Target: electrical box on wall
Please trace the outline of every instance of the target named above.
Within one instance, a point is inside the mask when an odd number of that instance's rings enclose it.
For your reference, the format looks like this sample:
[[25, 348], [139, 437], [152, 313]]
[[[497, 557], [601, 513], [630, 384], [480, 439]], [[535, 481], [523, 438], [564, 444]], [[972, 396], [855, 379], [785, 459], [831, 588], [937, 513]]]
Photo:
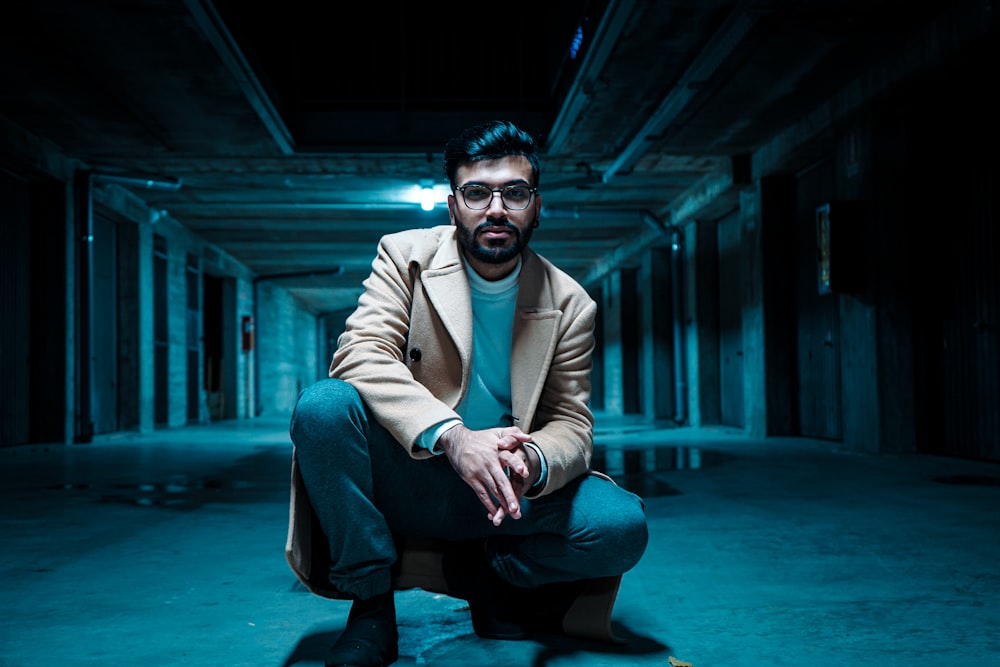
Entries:
[[864, 262], [863, 230], [864, 226], [863, 209], [859, 202], [839, 201], [822, 204], [815, 209], [818, 289], [819, 294], [854, 293], [860, 290], [863, 282]]
[[253, 351], [255, 342], [254, 322], [252, 316], [244, 315], [241, 319], [241, 345], [243, 353]]

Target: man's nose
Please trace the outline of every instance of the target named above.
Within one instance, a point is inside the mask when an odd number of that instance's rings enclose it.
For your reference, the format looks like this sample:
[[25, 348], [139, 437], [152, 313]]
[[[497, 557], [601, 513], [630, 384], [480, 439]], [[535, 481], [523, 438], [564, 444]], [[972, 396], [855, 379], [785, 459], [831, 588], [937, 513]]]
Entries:
[[501, 214], [505, 214], [506, 209], [503, 203], [501, 192], [494, 192], [487, 210], [491, 213], [497, 211]]

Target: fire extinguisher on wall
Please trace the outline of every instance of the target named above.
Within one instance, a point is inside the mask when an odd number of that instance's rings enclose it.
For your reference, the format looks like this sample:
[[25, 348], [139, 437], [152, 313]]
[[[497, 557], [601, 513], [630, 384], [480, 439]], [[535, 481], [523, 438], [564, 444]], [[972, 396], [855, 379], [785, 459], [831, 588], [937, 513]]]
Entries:
[[241, 343], [243, 352], [251, 352], [254, 348], [254, 324], [253, 317], [245, 314], [241, 319]]

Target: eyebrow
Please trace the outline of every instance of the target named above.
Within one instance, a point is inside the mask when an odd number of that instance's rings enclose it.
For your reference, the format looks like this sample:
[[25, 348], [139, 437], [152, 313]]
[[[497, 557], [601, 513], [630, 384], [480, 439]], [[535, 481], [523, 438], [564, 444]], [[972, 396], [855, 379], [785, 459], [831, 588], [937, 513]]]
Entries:
[[[513, 185], [526, 184], [530, 185], [530, 182], [522, 178], [518, 178], [506, 182], [496, 187], [505, 187]], [[492, 188], [493, 186], [488, 183], [480, 181], [469, 181], [457, 187], [465, 187], [474, 185], [478, 185]]]

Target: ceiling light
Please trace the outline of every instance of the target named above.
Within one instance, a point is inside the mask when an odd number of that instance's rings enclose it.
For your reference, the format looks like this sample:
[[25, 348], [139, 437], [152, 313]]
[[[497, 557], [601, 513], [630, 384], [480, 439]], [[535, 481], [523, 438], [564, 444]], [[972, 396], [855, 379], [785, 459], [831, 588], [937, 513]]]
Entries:
[[435, 205], [435, 193], [431, 187], [423, 187], [420, 192], [420, 202], [421, 208], [425, 211], [430, 211], [434, 209]]

